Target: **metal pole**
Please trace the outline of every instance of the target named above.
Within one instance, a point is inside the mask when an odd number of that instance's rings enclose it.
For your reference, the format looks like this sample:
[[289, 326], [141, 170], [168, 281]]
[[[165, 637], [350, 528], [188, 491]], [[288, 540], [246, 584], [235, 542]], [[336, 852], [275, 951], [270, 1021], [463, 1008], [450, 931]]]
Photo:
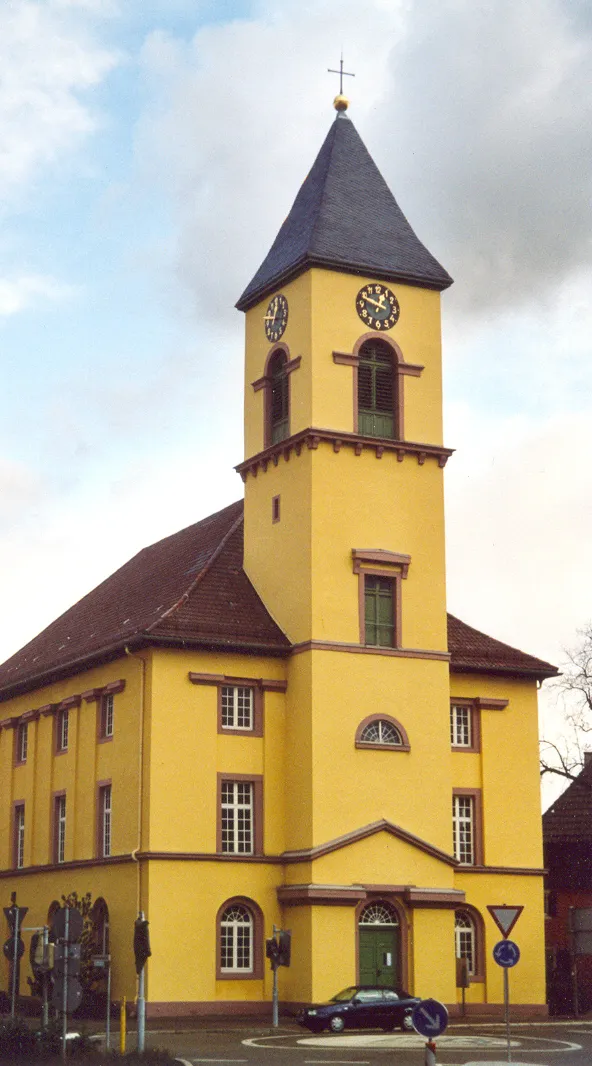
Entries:
[[[277, 961], [274, 957], [272, 961], [273, 979], [272, 1004], [272, 1023], [273, 1027], [278, 1027], [279, 1021], [279, 1006], [278, 983], [278, 970]], [[274, 923], [273, 928], [273, 936], [275, 937], [278, 931]]]
[[509, 984], [508, 967], [504, 967], [504, 996], [505, 1016], [507, 1047], [507, 1060], [510, 1064], [512, 1060], [511, 1055], [510, 1021], [509, 1014]]
[[107, 997], [106, 1020], [106, 1049], [110, 1050], [111, 1033], [110, 1024], [110, 1014], [111, 992], [111, 960], [109, 955], [107, 961]]
[[436, 1066], [436, 1045], [434, 1041], [429, 1040], [425, 1045], [424, 1066]]
[[63, 963], [64, 961], [63, 974], [62, 1016], [62, 1054], [64, 1059], [66, 1058], [67, 1046], [67, 1017], [68, 995], [68, 961], [69, 939], [69, 908], [66, 907], [64, 931]]
[[14, 940], [13, 952], [12, 975], [11, 1004], [11, 1018], [14, 1019], [15, 1015], [16, 994], [17, 980], [18, 951], [19, 937], [19, 917], [20, 913], [18, 907], [14, 903], [15, 911]]
[[126, 997], [123, 995], [120, 1006], [120, 1053], [124, 1056], [126, 1048]]
[[[138, 976], [137, 1022], [137, 1048], [140, 1053], [144, 1052], [145, 1044], [145, 1021], [146, 1015], [145, 992], [145, 966], [143, 966]], [[145, 911], [139, 911], [138, 916], [140, 920], [145, 921]]]
[[[49, 1025], [49, 1006], [48, 993], [49, 973], [47, 969], [44, 969], [42, 980], [43, 999], [42, 1016], [42, 1028], [47, 1029]], [[49, 928], [45, 925], [42, 932], [43, 948], [43, 959], [44, 967], [48, 965]]]

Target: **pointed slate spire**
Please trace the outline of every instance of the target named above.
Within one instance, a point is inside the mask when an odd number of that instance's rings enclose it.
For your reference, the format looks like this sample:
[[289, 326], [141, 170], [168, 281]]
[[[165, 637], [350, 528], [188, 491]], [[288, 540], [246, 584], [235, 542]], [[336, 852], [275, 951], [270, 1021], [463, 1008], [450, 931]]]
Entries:
[[238, 309], [246, 310], [264, 296], [313, 265], [410, 284], [440, 291], [452, 284], [452, 279], [416, 236], [350, 120], [341, 111], [333, 123], [322, 147], [292, 206], [267, 256], [236, 304]]

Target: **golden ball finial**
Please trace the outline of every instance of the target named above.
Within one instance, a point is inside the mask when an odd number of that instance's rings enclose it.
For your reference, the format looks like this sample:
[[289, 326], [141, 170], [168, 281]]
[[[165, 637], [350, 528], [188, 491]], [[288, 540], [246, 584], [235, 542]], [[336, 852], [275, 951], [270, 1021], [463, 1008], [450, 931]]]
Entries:
[[338, 112], [342, 112], [346, 111], [349, 105], [349, 101], [343, 94], [338, 94], [335, 98], [333, 102], [333, 106]]

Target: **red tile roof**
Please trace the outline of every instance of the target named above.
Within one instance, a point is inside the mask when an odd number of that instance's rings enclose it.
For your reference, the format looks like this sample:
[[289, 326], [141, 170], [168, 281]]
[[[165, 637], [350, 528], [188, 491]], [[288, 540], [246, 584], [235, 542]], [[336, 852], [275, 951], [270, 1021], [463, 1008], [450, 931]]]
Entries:
[[543, 815], [543, 837], [545, 845], [556, 843], [592, 841], [592, 758], [586, 764], [577, 778]]
[[448, 645], [451, 656], [451, 668], [461, 672], [493, 673], [507, 675], [526, 676], [542, 680], [557, 674], [557, 667], [512, 647], [485, 634], [449, 614], [448, 619]]
[[[0, 701], [48, 682], [122, 655], [125, 648], [161, 645], [217, 648], [283, 656], [289, 654], [290, 642], [273, 619], [242, 568], [243, 550], [243, 501], [239, 501], [213, 515], [142, 550], [0, 666]], [[449, 615], [449, 642], [452, 669], [544, 677], [556, 672], [554, 667], [488, 637]]]

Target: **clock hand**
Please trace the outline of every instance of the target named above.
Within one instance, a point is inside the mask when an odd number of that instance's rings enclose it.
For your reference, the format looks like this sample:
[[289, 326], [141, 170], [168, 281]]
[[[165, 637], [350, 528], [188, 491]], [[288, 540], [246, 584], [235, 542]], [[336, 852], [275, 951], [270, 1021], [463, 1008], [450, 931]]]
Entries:
[[370, 297], [366, 297], [366, 302], [370, 302], [371, 303], [381, 310], [383, 309], [383, 303], [375, 300], [374, 299]]

